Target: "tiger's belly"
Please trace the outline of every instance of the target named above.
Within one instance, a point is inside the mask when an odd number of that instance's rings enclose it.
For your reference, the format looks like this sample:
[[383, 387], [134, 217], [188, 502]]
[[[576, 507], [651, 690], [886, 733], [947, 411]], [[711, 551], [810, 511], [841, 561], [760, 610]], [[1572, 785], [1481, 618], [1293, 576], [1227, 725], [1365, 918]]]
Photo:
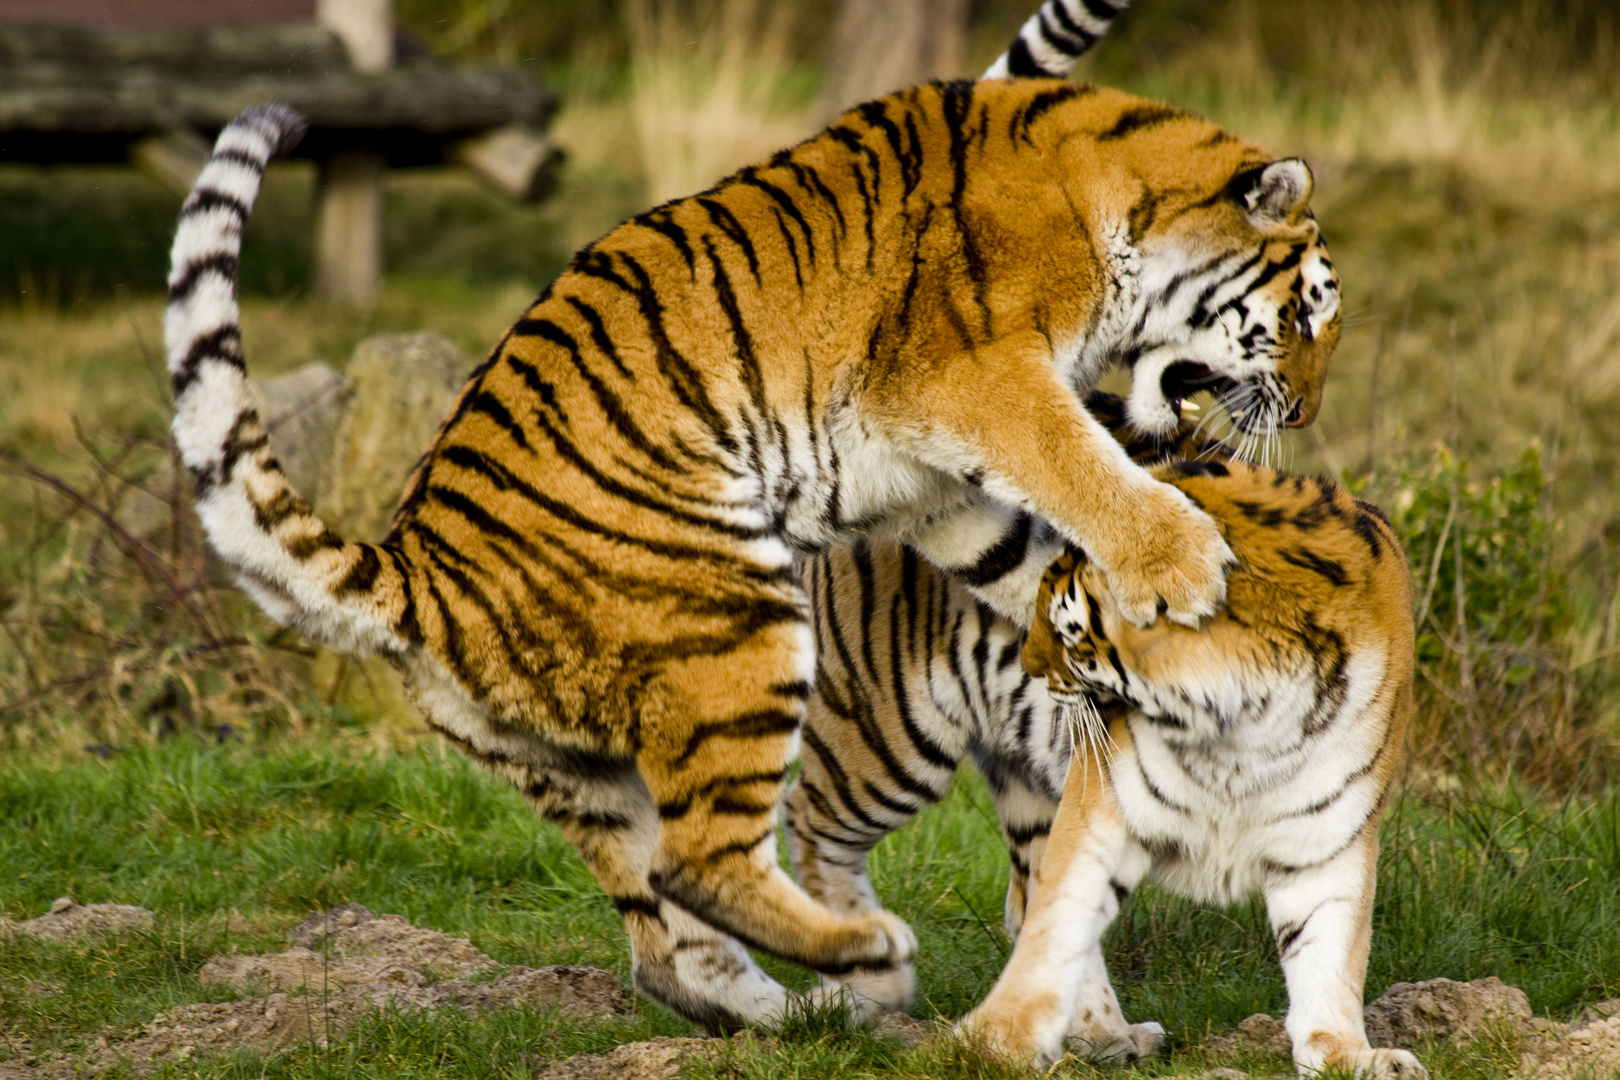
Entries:
[[1383, 786], [1372, 767], [1382, 745], [1381, 733], [1353, 722], [1366, 703], [1349, 700], [1318, 726], [1305, 723], [1313, 714], [1293, 706], [1306, 695], [1276, 684], [1270, 705], [1230, 722], [1192, 710], [1168, 720], [1134, 709], [1128, 720], [1132, 736], [1110, 764], [1110, 774], [1130, 834], [1153, 858], [1153, 876], [1170, 889], [1201, 901], [1226, 904], [1253, 894], [1271, 877], [1326, 861], [1350, 843], [1379, 804]]

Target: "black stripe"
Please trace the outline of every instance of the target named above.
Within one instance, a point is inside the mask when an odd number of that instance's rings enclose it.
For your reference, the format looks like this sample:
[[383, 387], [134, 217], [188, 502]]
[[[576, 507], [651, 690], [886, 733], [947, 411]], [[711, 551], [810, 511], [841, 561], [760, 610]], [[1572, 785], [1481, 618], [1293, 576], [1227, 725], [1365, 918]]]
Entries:
[[888, 117], [883, 100], [864, 103], [857, 111], [868, 124], [882, 133], [901, 171], [903, 191], [902, 198], [909, 197], [920, 178], [920, 162], [909, 161], [903, 144], [899, 127]]
[[1021, 34], [1012, 43], [1007, 52], [1007, 59], [1009, 74], [1014, 77], [1033, 78], [1062, 76], [1063, 72], [1049, 71], [1036, 60]]
[[653, 919], [659, 918], [660, 906], [658, 900], [633, 896], [616, 896], [611, 898], [613, 905], [621, 916], [634, 914]]
[[381, 570], [381, 561], [375, 548], [370, 545], [359, 545], [359, 554], [344, 577], [331, 592], [335, 597], [342, 598], [358, 593], [369, 593], [374, 587]]
[[1166, 105], [1151, 104], [1130, 109], [1124, 112], [1112, 127], [1098, 136], [1098, 141], [1109, 141], [1124, 138], [1134, 133], [1186, 116], [1183, 111]]
[[1029, 514], [1019, 511], [1008, 531], [971, 566], [951, 569], [949, 573], [971, 587], [983, 587], [997, 581], [1022, 565], [1026, 557], [1032, 529], [1032, 520]]
[[[848, 774], [814, 726], [806, 723], [801, 732], [802, 745], [816, 756], [826, 770], [834, 791], [847, 810], [859, 821], [882, 836], [895, 827], [874, 818], [859, 804], [850, 788]], [[829, 803], [822, 809], [824, 813], [842, 828], [851, 831], [856, 831], [836, 813]], [[801, 786], [809, 786], [802, 779]], [[819, 796], [819, 791], [809, 789]], [[820, 797], [825, 802], [825, 796]]]
[[618, 396], [586, 364], [576, 340], [550, 319], [521, 319], [512, 329], [513, 335], [539, 337], [565, 349], [576, 371], [588, 386], [599, 407], [615, 430], [655, 464], [672, 472], [687, 474], [687, 467], [651, 441], [636, 423]]
[[1018, 134], [1028, 145], [1033, 145], [1029, 135], [1030, 129], [1035, 122], [1048, 111], [1057, 106], [1073, 99], [1080, 93], [1077, 87], [1065, 86], [1049, 90], [1043, 91], [1028, 102], [1018, 115]]
[[780, 709], [757, 709], [725, 721], [712, 721], [694, 725], [685, 745], [670, 763], [672, 767], [684, 766], [710, 738], [767, 738], [773, 735], [789, 735], [799, 730], [800, 718], [798, 712], [785, 712]]
[[239, 325], [233, 324], [219, 328], [194, 340], [171, 378], [172, 392], [177, 400], [197, 377], [197, 369], [203, 359], [210, 358], [216, 359], [240, 370], [246, 370]]
[[645, 212], [632, 219], [632, 223], [644, 226], [660, 233], [673, 243], [686, 263], [690, 273], [695, 273], [694, 253], [684, 228], [674, 222], [670, 208], [662, 206]]
[[813, 268], [816, 261], [816, 256], [813, 232], [797, 204], [784, 190], [775, 184], [760, 177], [752, 166], [738, 173], [736, 179], [740, 183], [752, 186], [764, 192], [797, 224], [803, 233], [806, 247], [806, 256]]
[[707, 212], [711, 220], [742, 252], [757, 286], [763, 288], [763, 284], [756, 250], [749, 234], [729, 208], [719, 201], [709, 198], [699, 197], [697, 201]]
[[534, 450], [529, 444], [526, 434], [501, 401], [490, 391], [480, 389], [469, 395], [466, 406], [458, 411], [462, 414], [475, 413], [484, 415], [505, 431], [510, 438], [522, 449], [532, 454]]
[[637, 260], [627, 254], [620, 257], [636, 280], [637, 287], [634, 292], [654, 343], [658, 368], [684, 406], [691, 410], [709, 429], [716, 443], [727, 452], [735, 452], [739, 447], [724, 418], [709, 398], [702, 374], [672, 345], [664, 326], [662, 300], [648, 273]]
[[187, 298], [202, 276], [208, 273], [214, 273], [226, 280], [234, 288], [238, 273], [238, 258], [235, 253], [217, 252], [188, 262], [180, 277], [170, 287], [167, 300], [172, 304]]
[[635, 381], [635, 376], [622, 361], [615, 345], [607, 331], [604, 321], [595, 307], [571, 295], [562, 297], [587, 324], [590, 330], [592, 343], [601, 353], [607, 357], [621, 376], [628, 381]]
[[1065, 18], [1060, 17], [1058, 26], [1048, 21], [1048, 15], [1052, 13], [1061, 14], [1060, 4], [1044, 5], [1037, 13], [1037, 30], [1047, 45], [1073, 59], [1085, 52], [1096, 39]]
[[569, 504], [552, 498], [537, 490], [500, 464], [474, 448], [457, 445], [445, 448], [438, 457], [442, 461], [480, 474], [499, 490], [512, 492], [525, 498], [550, 515], [580, 531], [617, 543], [633, 546], [670, 559], [710, 562], [757, 582], [774, 584], [790, 579], [792, 572], [791, 567], [775, 570], [764, 570], [728, 557], [722, 553], [697, 547], [636, 536], [610, 528], [584, 514]]
[[262, 176], [268, 163], [268, 159], [244, 150], [233, 148], [215, 149], [210, 156], [210, 165], [214, 162], [228, 162], [238, 164], [248, 168]]
[[1280, 557], [1292, 565], [1318, 573], [1336, 587], [1342, 587], [1348, 583], [1349, 577], [1343, 565], [1336, 561], [1322, 557], [1304, 548], [1298, 548], [1293, 551], [1279, 551]]
[[230, 210], [239, 219], [245, 221], [249, 215], [250, 211], [248, 204], [234, 196], [213, 187], [198, 187], [192, 191], [182, 208], [181, 213], [183, 217], [191, 217], [219, 208]]
[[392, 544], [384, 544], [380, 548], [393, 562], [400, 579], [400, 587], [404, 600], [404, 609], [395, 621], [395, 632], [414, 644], [419, 644], [422, 640], [421, 628], [417, 620], [414, 592], [410, 582], [405, 559], [402, 551]]

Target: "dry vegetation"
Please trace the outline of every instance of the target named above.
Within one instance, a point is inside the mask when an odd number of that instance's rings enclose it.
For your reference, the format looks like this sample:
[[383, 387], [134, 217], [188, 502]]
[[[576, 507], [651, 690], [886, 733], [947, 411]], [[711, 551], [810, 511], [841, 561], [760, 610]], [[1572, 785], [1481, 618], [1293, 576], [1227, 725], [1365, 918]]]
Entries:
[[[1613, 780], [1620, 734], [1620, 171], [1620, 21], [1598, 0], [1480, 2], [1369, 0], [1302, 5], [1273, 0], [1144, 0], [1081, 73], [1188, 106], [1280, 152], [1306, 155], [1319, 175], [1317, 209], [1346, 282], [1350, 316], [1319, 425], [1291, 447], [1294, 467], [1343, 473], [1392, 510], [1410, 547], [1423, 625], [1419, 757], [1436, 783], [1475, 769], [1561, 787]], [[325, 706], [325, 686], [311, 686], [302, 646], [251, 616], [210, 571], [174, 490], [163, 446], [163, 393], [145, 351], [158, 341], [158, 301], [63, 287], [47, 265], [18, 266], [18, 281], [42, 283], [0, 311], [0, 689], [3, 742], [62, 748], [144, 740], [177, 725], [289, 726]], [[401, 0], [402, 18], [445, 54], [543, 67], [569, 97], [556, 129], [574, 164], [558, 200], [534, 212], [497, 207], [454, 178], [400, 178], [390, 199], [391, 258], [400, 271], [374, 312], [333, 311], [299, 298], [301, 240], [267, 219], [297, 217], [307, 175], [284, 173], [258, 223], [261, 250], [292, 253], [255, 279], [279, 298], [250, 303], [247, 328], [258, 374], [317, 359], [338, 363], [367, 330], [438, 328], [476, 356], [565, 255], [641, 205], [696, 188], [816, 127], [817, 67], [834, 5], [827, 1], [627, 0], [611, 24], [544, 0]], [[973, 64], [986, 62], [1025, 15], [1023, 2], [977, 4]]]

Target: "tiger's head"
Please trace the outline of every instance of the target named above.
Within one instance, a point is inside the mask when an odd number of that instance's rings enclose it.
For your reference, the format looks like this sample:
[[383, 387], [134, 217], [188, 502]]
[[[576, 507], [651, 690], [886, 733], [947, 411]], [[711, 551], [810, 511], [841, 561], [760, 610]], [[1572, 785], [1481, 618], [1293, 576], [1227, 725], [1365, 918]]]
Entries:
[[1133, 425], [1143, 433], [1164, 434], [1176, 429], [1184, 399], [1199, 391], [1211, 391], [1245, 436], [1260, 440], [1311, 422], [1318, 412], [1327, 365], [1341, 331], [1339, 280], [1309, 206], [1315, 181], [1304, 160], [1278, 159], [1206, 121], [1166, 105], [1105, 89], [1085, 88], [1042, 124], [1063, 176], [1064, 197], [1088, 228], [1087, 243], [1101, 261], [1128, 315], [1102, 330], [1082, 364], [1127, 366], [1134, 380], [1126, 405]]
[[1318, 413], [1327, 365], [1341, 331], [1339, 279], [1308, 206], [1314, 177], [1302, 159], [1290, 158], [1242, 166], [1211, 194], [1188, 202], [1158, 230], [1150, 230], [1141, 238], [1139, 316], [1123, 356], [1134, 377], [1127, 407], [1133, 423], [1143, 431], [1169, 432], [1181, 421], [1181, 401], [1200, 390], [1211, 391], [1246, 437], [1273, 439], [1282, 428], [1308, 425]]
[[[1052, 697], [1061, 703], [1100, 702], [1104, 704], [1129, 700], [1129, 675], [1107, 656], [1108, 644], [1097, 596], [1107, 594], [1101, 572], [1075, 546], [1070, 546], [1046, 569], [1039, 587], [1034, 617], [1021, 656], [1025, 671], [1038, 678], [1045, 677]], [[1094, 579], [1088, 589], [1087, 578]]]

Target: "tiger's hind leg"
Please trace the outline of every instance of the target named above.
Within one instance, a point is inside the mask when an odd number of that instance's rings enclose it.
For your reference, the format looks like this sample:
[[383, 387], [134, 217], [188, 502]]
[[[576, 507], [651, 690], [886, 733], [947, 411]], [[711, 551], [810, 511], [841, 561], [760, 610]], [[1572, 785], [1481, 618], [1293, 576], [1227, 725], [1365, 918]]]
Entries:
[[1032, 897], [1034, 876], [1044, 853], [1057, 807], [1057, 801], [1034, 789], [1008, 769], [996, 767], [996, 762], [981, 760], [977, 762], [990, 790], [1008, 853], [1010, 870], [1004, 909], [1004, 921], [1009, 936], [1016, 940], [1020, 932]]
[[[794, 867], [801, 885], [814, 898], [840, 914], [855, 915], [882, 910], [868, 875], [867, 858], [872, 848], [925, 807], [938, 801], [948, 790], [954, 771], [907, 759], [884, 739], [887, 728], [868, 716], [866, 725], [834, 709], [824, 695], [832, 689], [824, 686], [810, 701], [810, 717], [804, 732], [801, 774], [787, 796], [787, 833]], [[824, 974], [824, 989], [829, 996], [847, 988], [859, 1022], [866, 1022], [885, 1012], [908, 1010], [914, 1001], [915, 975], [911, 962], [878, 969], [856, 968], [846, 973]]]
[[825, 973], [842, 973], [857, 968], [889, 969], [911, 960], [916, 941], [905, 922], [881, 909], [841, 915], [818, 903], [777, 866], [775, 828], [789, 764], [795, 755], [812, 673], [812, 646], [804, 623], [777, 618], [728, 640], [726, 648], [706, 648], [666, 662], [640, 693], [638, 769], [656, 806], [658, 829], [648, 880], [657, 895], [746, 943]]
[[541, 815], [556, 824], [577, 849], [622, 916], [631, 942], [633, 980], [636, 988], [681, 1015], [718, 1034], [750, 1024], [774, 1025], [789, 1008], [789, 992], [757, 966], [741, 943], [653, 893], [648, 877], [658, 837], [657, 807], [631, 760], [578, 759], [565, 770], [528, 768], [513, 778]]

